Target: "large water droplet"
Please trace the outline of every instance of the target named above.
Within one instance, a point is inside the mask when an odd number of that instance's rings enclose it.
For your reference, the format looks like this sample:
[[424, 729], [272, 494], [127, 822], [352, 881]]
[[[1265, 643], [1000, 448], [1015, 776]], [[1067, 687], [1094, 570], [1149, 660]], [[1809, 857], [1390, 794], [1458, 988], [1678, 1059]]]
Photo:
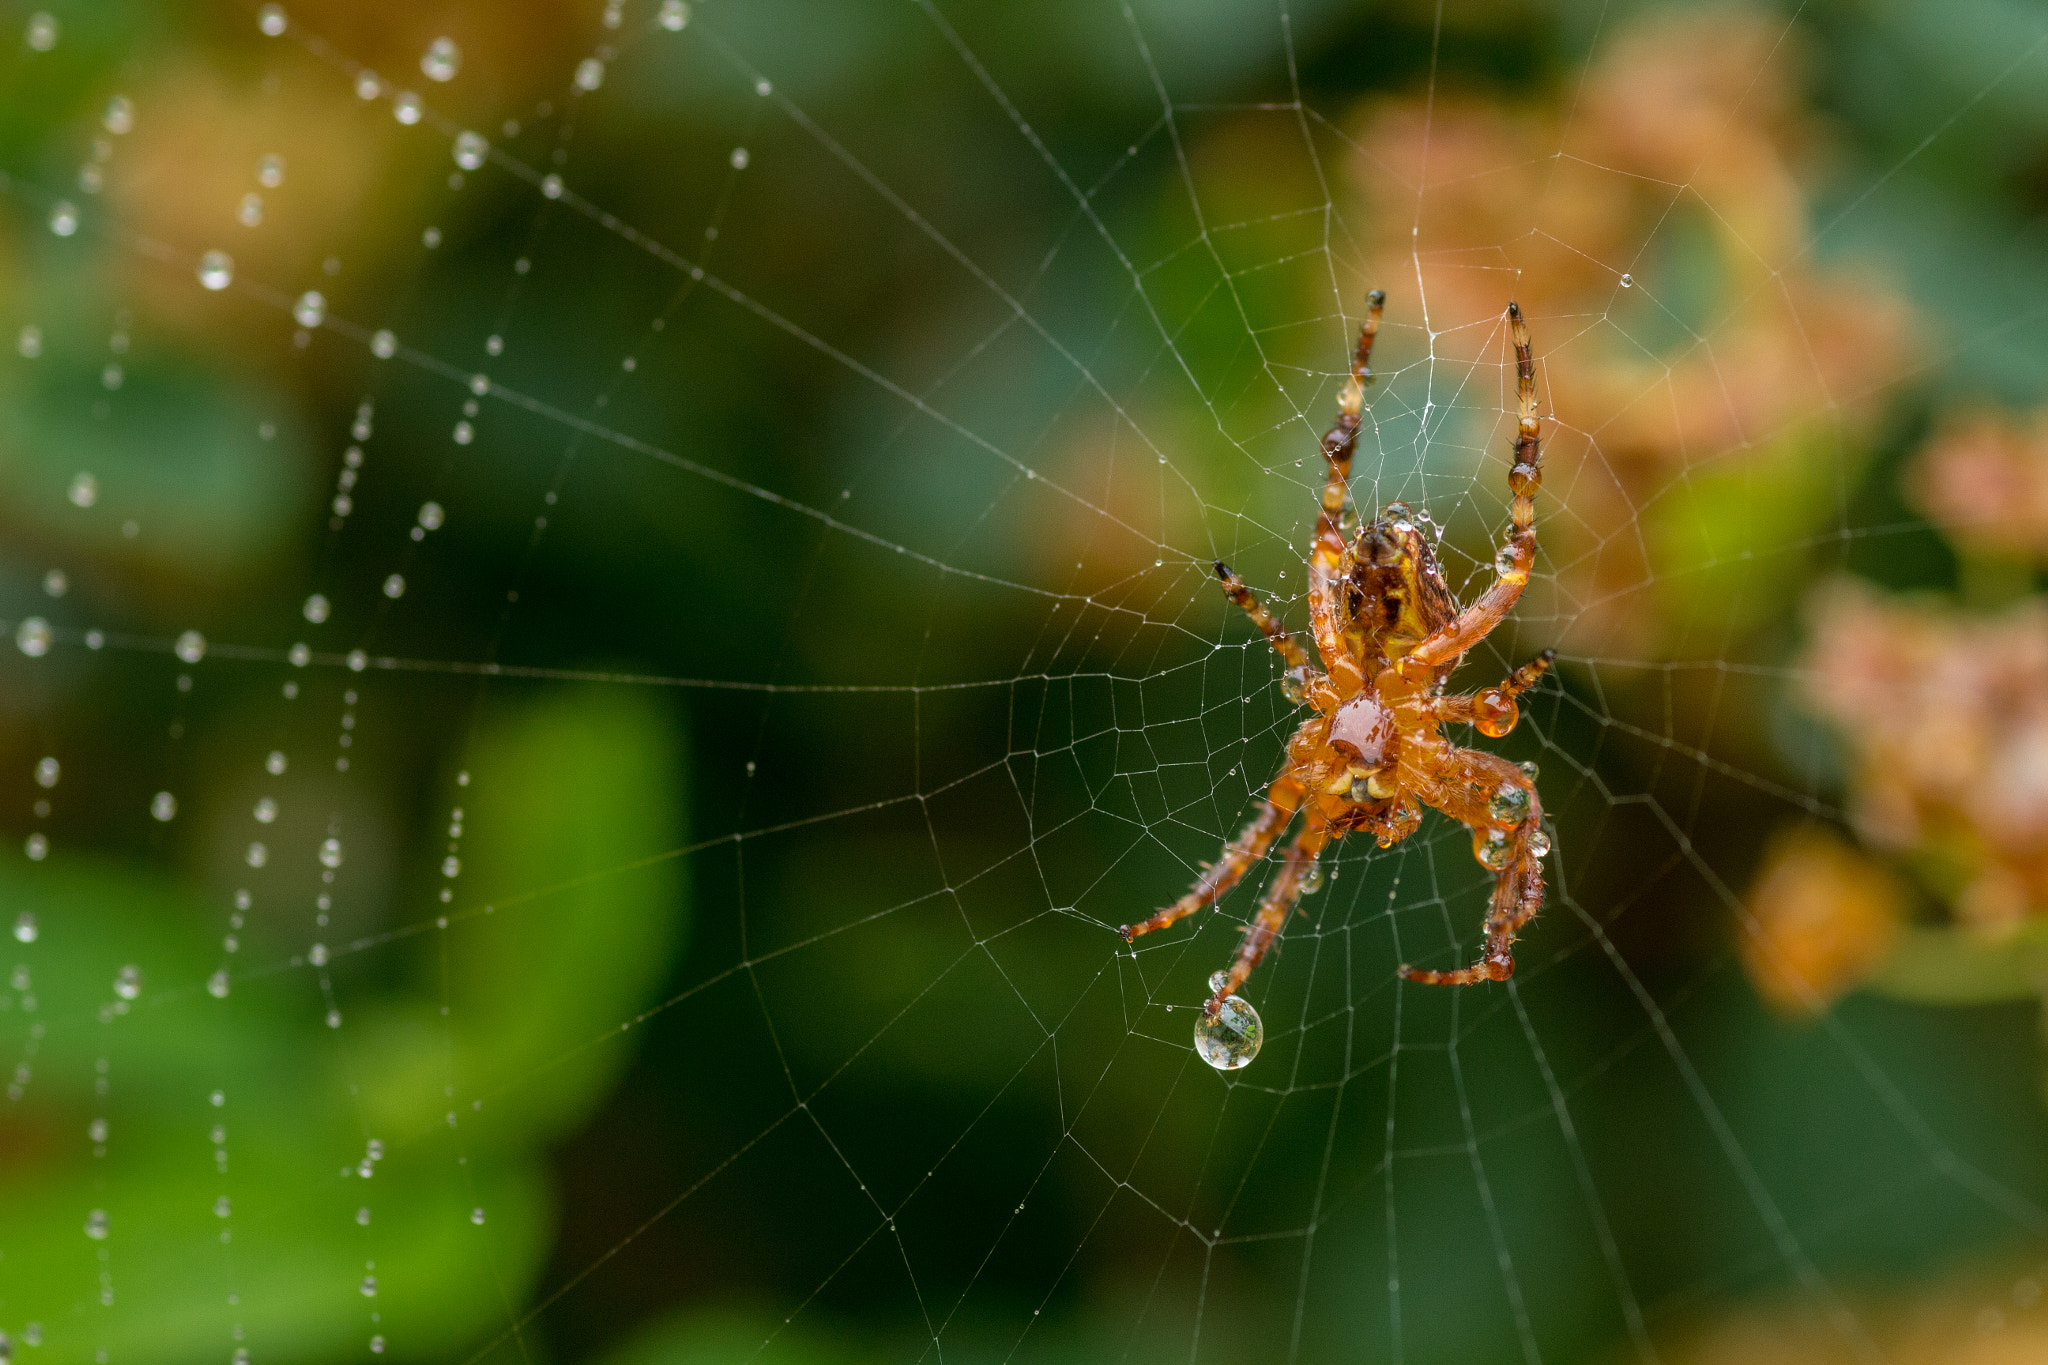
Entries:
[[174, 649], [178, 658], [187, 664], [195, 664], [203, 659], [206, 651], [206, 642], [202, 634], [194, 629], [182, 632], [175, 642]]
[[87, 1215], [84, 1225], [85, 1235], [94, 1240], [104, 1240], [108, 1235], [109, 1229], [107, 1212], [103, 1209], [93, 1209]]
[[328, 302], [320, 291], [308, 290], [299, 297], [293, 308], [294, 319], [303, 327], [311, 329], [323, 325]]
[[1551, 842], [1547, 834], [1541, 830], [1531, 830], [1526, 841], [1531, 856], [1539, 859], [1547, 855], [1551, 849]]
[[226, 252], [216, 249], [204, 253], [197, 269], [197, 276], [202, 286], [210, 291], [224, 290], [232, 283], [234, 266], [232, 259]]
[[1195, 1048], [1206, 1063], [1221, 1071], [1238, 1069], [1249, 1064], [1257, 1054], [1263, 1042], [1263, 1024], [1255, 1009], [1241, 997], [1233, 995], [1223, 1001], [1215, 1017], [1211, 1019], [1204, 1010], [1199, 1010], [1193, 1032]]
[[1486, 829], [1473, 833], [1473, 848], [1475, 859], [1491, 871], [1499, 871], [1508, 866], [1513, 854], [1513, 841], [1507, 833], [1498, 829]]
[[658, 22], [664, 28], [670, 31], [679, 31], [685, 27], [690, 17], [690, 7], [685, 0], [663, 0], [658, 15]]
[[453, 147], [453, 157], [457, 165], [466, 171], [478, 170], [487, 158], [489, 150], [489, 142], [481, 135], [472, 131], [462, 131], [457, 135]]
[[177, 810], [177, 802], [175, 796], [167, 791], [159, 791], [152, 799], [150, 810], [151, 816], [161, 822], [167, 822], [174, 818]]
[[47, 221], [50, 231], [60, 237], [69, 237], [77, 231], [79, 220], [76, 208], [70, 201], [59, 200], [52, 208]]
[[585, 91], [595, 91], [602, 85], [605, 74], [604, 62], [594, 57], [583, 59], [577, 67], [574, 78], [575, 85]]
[[13, 925], [13, 933], [16, 940], [21, 943], [26, 944], [34, 942], [40, 933], [36, 917], [31, 913], [25, 911], [18, 914]]
[[16, 631], [16, 645], [24, 655], [32, 658], [41, 657], [49, 651], [52, 641], [51, 627], [44, 618], [31, 616], [22, 621]]
[[139, 997], [141, 990], [141, 975], [138, 967], [131, 964], [120, 968], [114, 983], [114, 991], [119, 998], [131, 1001]]
[[1530, 796], [1525, 788], [1511, 781], [1500, 785], [1488, 800], [1488, 815], [1498, 823], [1512, 827], [1520, 824], [1530, 809]]
[[432, 41], [420, 60], [420, 68], [427, 77], [437, 82], [450, 81], [460, 69], [461, 53], [456, 43], [450, 37], [440, 36]]

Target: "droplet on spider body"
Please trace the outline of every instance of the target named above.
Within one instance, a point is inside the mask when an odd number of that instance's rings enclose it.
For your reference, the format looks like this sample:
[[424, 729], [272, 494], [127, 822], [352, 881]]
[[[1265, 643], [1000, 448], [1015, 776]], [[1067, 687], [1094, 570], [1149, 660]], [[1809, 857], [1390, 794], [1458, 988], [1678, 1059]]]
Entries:
[[1530, 794], [1526, 788], [1513, 782], [1503, 782], [1488, 799], [1487, 807], [1489, 816], [1502, 825], [1510, 828], [1520, 825], [1527, 815], [1531, 805]]
[[1513, 840], [1506, 832], [1498, 829], [1488, 829], [1474, 832], [1473, 849], [1476, 860], [1490, 870], [1498, 872], [1508, 866], [1513, 854]]
[[1551, 849], [1551, 842], [1547, 834], [1538, 829], [1530, 831], [1526, 841], [1529, 852], [1532, 857], [1539, 859], [1547, 855]]
[[1533, 784], [1538, 778], [1540, 771], [1539, 767], [1534, 761], [1524, 761], [1519, 766], [1525, 777]]
[[1256, 1056], [1263, 1042], [1263, 1023], [1255, 1009], [1241, 997], [1233, 995], [1224, 999], [1212, 1019], [1205, 1010], [1199, 1010], [1193, 1032], [1195, 1047], [1202, 1060], [1219, 1071], [1235, 1070], [1248, 1065]]

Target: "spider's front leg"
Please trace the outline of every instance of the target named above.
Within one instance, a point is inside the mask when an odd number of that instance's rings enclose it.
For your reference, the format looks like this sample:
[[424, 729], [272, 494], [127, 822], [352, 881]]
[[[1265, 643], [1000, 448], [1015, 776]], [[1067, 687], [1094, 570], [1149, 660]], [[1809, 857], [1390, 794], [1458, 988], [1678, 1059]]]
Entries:
[[1436, 702], [1435, 711], [1440, 722], [1471, 724], [1487, 737], [1500, 738], [1511, 732], [1519, 719], [1519, 709], [1515, 699], [1548, 672], [1556, 657], [1555, 649], [1546, 649], [1536, 658], [1517, 669], [1500, 684], [1471, 695], [1443, 697]]
[[1541, 486], [1540, 429], [1535, 400], [1533, 355], [1528, 331], [1517, 304], [1507, 305], [1517, 362], [1518, 425], [1509, 480], [1512, 496], [1510, 534], [1496, 560], [1497, 579], [1480, 597], [1404, 656], [1397, 666], [1411, 678], [1456, 660], [1506, 617], [1522, 594], [1533, 567], [1537, 540], [1534, 523], [1534, 496]]
[[1225, 561], [1217, 560], [1213, 566], [1226, 594], [1257, 626], [1275, 650], [1305, 685], [1310, 668], [1308, 657], [1299, 642], [1278, 622]]
[[1542, 809], [1534, 784], [1520, 768], [1491, 754], [1455, 749], [1443, 787], [1447, 797], [1438, 808], [1474, 831], [1474, 856], [1497, 875], [1484, 926], [1485, 943], [1479, 960], [1468, 967], [1445, 971], [1418, 969], [1403, 963], [1398, 975], [1421, 984], [1458, 985], [1507, 980], [1514, 972], [1513, 944], [1517, 933], [1540, 911], [1545, 894], [1541, 863], [1549, 848], [1549, 838], [1541, 829]]
[[1304, 880], [1331, 839], [1331, 833], [1319, 809], [1312, 804], [1302, 829], [1288, 849], [1252, 920], [1246, 927], [1241, 942], [1222, 983], [1204, 1005], [1204, 1017], [1216, 1019], [1224, 1000], [1238, 992], [1267, 952], [1304, 892]]
[[1171, 925], [1216, 901], [1234, 887], [1251, 866], [1263, 858], [1288, 824], [1307, 793], [1301, 781], [1286, 773], [1273, 783], [1260, 811], [1213, 865], [1204, 868], [1191, 889], [1175, 903], [1143, 921], [1123, 926], [1119, 931], [1126, 942]]
[[1362, 421], [1364, 387], [1370, 377], [1369, 364], [1386, 297], [1383, 290], [1373, 290], [1368, 297], [1368, 313], [1355, 348], [1350, 373], [1340, 394], [1338, 420], [1320, 441], [1327, 468], [1308, 565], [1310, 614], [1313, 634], [1327, 672], [1341, 697], [1354, 696], [1364, 685], [1364, 667], [1343, 646], [1343, 631], [1346, 615], [1340, 602], [1346, 542], [1343, 524], [1351, 462]]

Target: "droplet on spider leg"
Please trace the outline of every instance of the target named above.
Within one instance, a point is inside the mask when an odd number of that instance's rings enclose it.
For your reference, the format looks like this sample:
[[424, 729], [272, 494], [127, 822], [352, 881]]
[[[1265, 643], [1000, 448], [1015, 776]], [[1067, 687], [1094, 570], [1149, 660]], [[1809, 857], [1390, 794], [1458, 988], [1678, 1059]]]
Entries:
[[1550, 851], [1552, 846], [1548, 835], [1540, 829], [1531, 830], [1527, 838], [1527, 846], [1531, 856], [1539, 859], [1546, 856]]
[[1483, 734], [1492, 738], [1500, 738], [1511, 732], [1517, 722], [1519, 713], [1517, 703], [1498, 689], [1488, 688], [1475, 695], [1472, 705], [1473, 725]]
[[1513, 854], [1513, 840], [1506, 832], [1498, 829], [1488, 829], [1474, 832], [1473, 847], [1475, 859], [1491, 871], [1499, 871], [1508, 866]]
[[1528, 813], [1531, 804], [1528, 789], [1511, 781], [1499, 786], [1488, 800], [1488, 815], [1503, 826], [1512, 827], [1520, 825]]
[[1233, 995], [1224, 999], [1213, 1020], [1205, 1010], [1199, 1010], [1193, 1032], [1195, 1048], [1205, 1062], [1219, 1071], [1235, 1070], [1248, 1065], [1256, 1056], [1263, 1041], [1263, 1023], [1255, 1009], [1241, 997]]
[[1533, 784], [1538, 778], [1540, 770], [1537, 764], [1532, 761], [1524, 761], [1519, 766], [1525, 777]]
[[1294, 704], [1299, 705], [1306, 702], [1310, 670], [1305, 666], [1295, 666], [1285, 671], [1280, 680], [1280, 688], [1287, 700]]

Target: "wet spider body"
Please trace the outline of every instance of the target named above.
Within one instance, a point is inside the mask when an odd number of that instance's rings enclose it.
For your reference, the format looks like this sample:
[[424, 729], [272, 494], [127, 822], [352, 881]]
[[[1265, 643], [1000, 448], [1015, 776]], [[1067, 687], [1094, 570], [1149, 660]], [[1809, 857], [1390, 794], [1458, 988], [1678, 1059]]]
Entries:
[[1402, 977], [1430, 985], [1505, 980], [1515, 970], [1511, 944], [1543, 902], [1542, 859], [1549, 849], [1532, 769], [1451, 742], [1442, 732], [1446, 724], [1469, 724], [1490, 738], [1507, 735], [1519, 718], [1515, 697], [1540, 679], [1555, 657], [1551, 650], [1475, 695], [1448, 695], [1444, 684], [1468, 650], [1507, 617], [1527, 582], [1535, 554], [1534, 495], [1542, 483], [1533, 358], [1527, 329], [1515, 304], [1507, 307], [1517, 364], [1518, 426], [1510, 470], [1511, 528], [1495, 562], [1496, 580], [1469, 606], [1461, 608], [1444, 578], [1432, 545], [1403, 503], [1393, 503], [1348, 541], [1342, 530], [1349, 476], [1384, 294], [1373, 291], [1335, 424], [1321, 441], [1328, 468], [1308, 566], [1311, 624], [1321, 669], [1223, 562], [1215, 567], [1226, 593], [1258, 626], [1288, 666], [1283, 685], [1291, 698], [1315, 708], [1287, 742], [1285, 763], [1253, 820], [1177, 903], [1121, 931], [1127, 941], [1178, 921], [1227, 893], [1300, 815], [1301, 828], [1285, 852], [1230, 965], [1204, 1008], [1211, 1019], [1257, 966], [1301, 896], [1318, 859], [1334, 839], [1369, 830], [1384, 848], [1414, 833], [1429, 806], [1470, 827], [1475, 858], [1496, 875], [1481, 957], [1470, 966], [1447, 971], [1400, 967]]

